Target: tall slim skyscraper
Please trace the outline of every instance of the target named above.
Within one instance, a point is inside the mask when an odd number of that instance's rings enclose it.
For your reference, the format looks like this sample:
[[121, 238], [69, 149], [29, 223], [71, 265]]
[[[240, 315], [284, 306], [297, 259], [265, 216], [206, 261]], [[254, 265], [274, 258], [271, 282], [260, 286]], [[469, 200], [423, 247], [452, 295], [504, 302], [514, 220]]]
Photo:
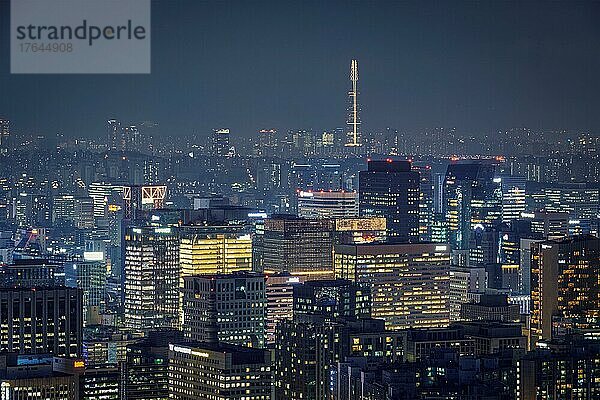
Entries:
[[358, 102], [358, 90], [357, 86], [358, 78], [358, 65], [357, 60], [352, 60], [350, 71], [350, 80], [352, 85], [351, 89], [348, 93], [350, 102], [349, 106], [347, 123], [348, 129], [348, 134], [347, 132], [348, 139], [345, 145], [347, 147], [356, 147], [361, 146], [359, 127], [361, 123], [359, 113], [360, 110]]
[[432, 241], [432, 229], [431, 229], [434, 217], [434, 183], [432, 179], [432, 175], [431, 166], [427, 165], [423, 166], [412, 165], [412, 169], [419, 172], [419, 223], [419, 235], [421, 241]]
[[169, 327], [177, 327], [179, 323], [179, 246], [178, 235], [171, 228], [143, 227], [141, 228], [129, 228], [125, 234], [125, 319], [127, 327], [134, 329], [147, 330]]
[[526, 181], [525, 177], [519, 176], [504, 175], [497, 178], [500, 179], [502, 194], [502, 221], [509, 221], [520, 218], [522, 212], [524, 212], [526, 207]]
[[494, 178], [494, 166], [485, 164], [471, 163], [467, 164], [453, 164], [448, 166], [444, 184], [444, 210], [449, 236], [449, 242], [453, 249], [467, 250], [471, 241], [471, 234], [478, 228], [483, 229], [493, 227], [495, 223], [500, 221], [502, 213], [502, 195], [500, 181]]
[[216, 129], [213, 131], [212, 142], [212, 155], [217, 156], [226, 156], [229, 154], [230, 146], [230, 129], [226, 128], [222, 128], [220, 129]]
[[1, 118], [0, 119], [0, 154], [5, 153], [7, 152], [9, 136], [9, 127], [10, 125], [9, 120]]
[[411, 170], [411, 163], [407, 161], [395, 161], [388, 159], [383, 161], [368, 161], [368, 171], [361, 171], [359, 175], [359, 206], [361, 216], [378, 217], [387, 217], [388, 240], [396, 242], [416, 242], [419, 238], [419, 218], [420, 176], [418, 171]]
[[108, 143], [109, 145], [107, 149], [117, 151], [124, 151], [125, 147], [125, 142], [122, 128], [120, 122], [114, 119], [110, 119], [112, 120], [108, 120]]

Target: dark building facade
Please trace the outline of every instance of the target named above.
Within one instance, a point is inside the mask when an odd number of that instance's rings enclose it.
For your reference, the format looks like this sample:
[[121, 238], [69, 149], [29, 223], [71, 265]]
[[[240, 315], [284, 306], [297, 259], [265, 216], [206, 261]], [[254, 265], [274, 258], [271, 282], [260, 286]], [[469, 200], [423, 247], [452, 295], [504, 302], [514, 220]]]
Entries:
[[359, 207], [361, 216], [387, 217], [388, 240], [398, 242], [415, 242], [419, 240], [419, 227], [420, 177], [419, 172], [411, 169], [411, 163], [407, 161], [394, 161], [389, 159], [382, 161], [368, 161], [368, 171], [361, 171], [359, 175]]
[[471, 233], [477, 229], [482, 230], [493, 226], [501, 220], [502, 214], [502, 195], [500, 181], [494, 178], [495, 170], [494, 165], [470, 163], [471, 164], [452, 164], [448, 166], [444, 182], [443, 193], [444, 198], [443, 205], [443, 210], [446, 220], [448, 231], [449, 242], [453, 249], [468, 249], [471, 241]]
[[36, 288], [0, 289], [0, 352], [16, 352], [20, 354], [51, 354], [55, 356], [70, 357], [80, 357], [82, 348], [82, 327], [83, 323], [82, 302], [82, 293], [80, 289], [60, 287], [49, 288]]

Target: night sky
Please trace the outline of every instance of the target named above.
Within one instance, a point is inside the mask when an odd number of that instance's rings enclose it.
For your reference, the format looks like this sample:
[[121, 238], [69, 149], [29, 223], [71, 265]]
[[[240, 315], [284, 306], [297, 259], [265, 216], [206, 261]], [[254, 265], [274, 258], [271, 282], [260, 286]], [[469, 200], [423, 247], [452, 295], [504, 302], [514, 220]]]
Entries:
[[88, 136], [104, 134], [106, 119], [116, 117], [126, 122], [159, 121], [162, 134], [206, 134], [217, 126], [231, 127], [233, 134], [249, 135], [261, 128], [293, 129], [310, 128], [321, 130], [344, 125], [350, 60], [357, 57], [359, 64], [363, 129], [369, 132], [389, 126], [410, 132], [437, 126], [453, 127], [476, 134], [523, 125], [536, 129], [600, 130], [600, 3], [574, 2], [442, 1], [438, 2], [332, 1], [156, 1], [152, 3], [152, 75], [9, 75], [9, 1], [0, 0], [0, 116], [8, 117], [19, 132]]

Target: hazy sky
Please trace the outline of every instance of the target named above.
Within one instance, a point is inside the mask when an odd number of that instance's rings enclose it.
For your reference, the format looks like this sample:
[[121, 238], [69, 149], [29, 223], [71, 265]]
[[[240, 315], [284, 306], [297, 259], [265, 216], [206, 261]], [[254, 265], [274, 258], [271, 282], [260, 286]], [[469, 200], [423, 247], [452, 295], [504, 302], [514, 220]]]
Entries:
[[166, 0], [152, 2], [152, 75], [10, 75], [8, 53], [9, 1], [0, 0], [0, 115], [10, 118], [19, 131], [76, 135], [104, 134], [106, 119], [113, 116], [127, 121], [158, 120], [163, 134], [203, 133], [219, 126], [231, 127], [233, 133], [248, 134], [264, 127], [327, 129], [344, 124], [350, 59], [359, 59], [362, 116], [365, 131], [391, 126], [401, 130], [415, 130], [436, 126], [455, 126], [462, 130], [481, 131], [525, 125], [534, 128], [600, 130], [600, 3], [578, 2], [441, 1], [437, 2], [369, 1], [221, 1], [217, 2]]

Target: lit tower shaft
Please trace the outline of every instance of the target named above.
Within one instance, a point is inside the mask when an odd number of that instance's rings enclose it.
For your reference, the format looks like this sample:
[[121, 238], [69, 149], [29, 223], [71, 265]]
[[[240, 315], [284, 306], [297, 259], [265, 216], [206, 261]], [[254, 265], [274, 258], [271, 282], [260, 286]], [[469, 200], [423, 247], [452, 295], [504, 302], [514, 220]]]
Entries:
[[360, 146], [359, 139], [359, 133], [358, 129], [360, 124], [358, 100], [358, 92], [357, 88], [358, 76], [358, 65], [357, 60], [351, 60], [350, 79], [352, 83], [352, 88], [349, 92], [350, 101], [350, 105], [347, 124], [349, 126], [347, 147], [355, 147]]

